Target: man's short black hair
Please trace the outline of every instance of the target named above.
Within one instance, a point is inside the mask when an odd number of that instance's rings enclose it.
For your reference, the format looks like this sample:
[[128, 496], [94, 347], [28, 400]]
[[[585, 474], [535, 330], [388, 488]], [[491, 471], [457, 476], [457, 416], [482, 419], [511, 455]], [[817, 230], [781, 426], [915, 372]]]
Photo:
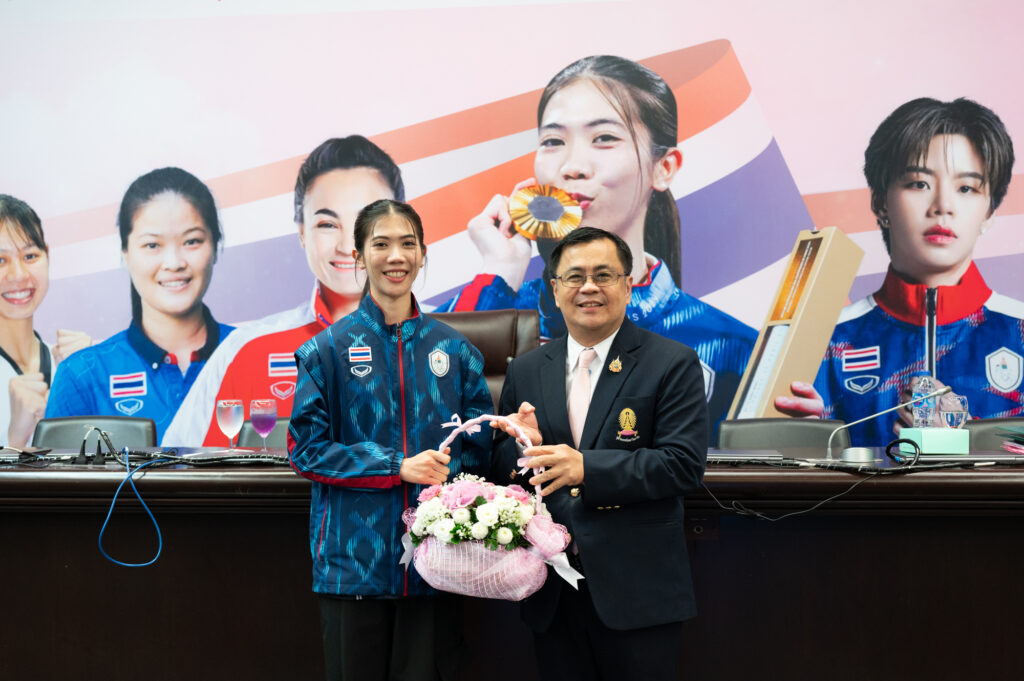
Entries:
[[[901, 105], [884, 120], [872, 136], [865, 153], [864, 173], [871, 192], [871, 207], [882, 227], [881, 214], [884, 210], [887, 193], [892, 183], [904, 175], [908, 166], [915, 165], [926, 156], [932, 140], [939, 135], [962, 135], [968, 139], [982, 160], [984, 171], [983, 185], [987, 185], [990, 201], [989, 216], [996, 210], [1005, 196], [1012, 174], [1014, 159], [1012, 142], [1001, 120], [992, 110], [969, 99], [959, 98], [948, 103], [930, 98], [919, 98]], [[882, 230], [887, 250], [889, 249], [889, 230]]]
[[552, 276], [556, 275], [562, 255], [565, 249], [573, 246], [587, 243], [602, 239], [610, 240], [615, 245], [619, 259], [623, 267], [623, 272], [628, 275], [632, 272], [633, 261], [632, 254], [629, 247], [622, 238], [615, 234], [598, 228], [584, 226], [570, 232], [555, 246], [549, 258], [548, 268]]

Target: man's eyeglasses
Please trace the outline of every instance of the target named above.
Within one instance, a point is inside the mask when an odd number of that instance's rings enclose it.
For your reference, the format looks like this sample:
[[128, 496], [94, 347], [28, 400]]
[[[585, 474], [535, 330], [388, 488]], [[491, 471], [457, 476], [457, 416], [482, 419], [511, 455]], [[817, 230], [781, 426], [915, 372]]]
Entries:
[[616, 284], [620, 278], [629, 275], [603, 271], [588, 275], [578, 272], [574, 272], [561, 276], [555, 276], [554, 279], [558, 280], [565, 286], [569, 288], [578, 288], [582, 287], [589, 277], [598, 287], [607, 287]]

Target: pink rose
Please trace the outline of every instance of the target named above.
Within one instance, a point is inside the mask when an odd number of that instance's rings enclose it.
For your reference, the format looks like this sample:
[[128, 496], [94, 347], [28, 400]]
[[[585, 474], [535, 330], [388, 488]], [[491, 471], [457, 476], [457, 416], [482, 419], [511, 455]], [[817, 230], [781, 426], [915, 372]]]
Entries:
[[424, 502], [437, 496], [441, 491], [441, 486], [436, 484], [425, 489], [419, 494], [418, 499], [419, 502]]
[[464, 480], [450, 484], [443, 490], [441, 495], [442, 501], [446, 507], [450, 509], [463, 508], [471, 505], [478, 496], [485, 496], [485, 490], [483, 486], [476, 482]]
[[520, 486], [515, 484], [506, 486], [505, 491], [506, 496], [513, 498], [522, 503], [527, 504], [531, 503], [529, 493]]

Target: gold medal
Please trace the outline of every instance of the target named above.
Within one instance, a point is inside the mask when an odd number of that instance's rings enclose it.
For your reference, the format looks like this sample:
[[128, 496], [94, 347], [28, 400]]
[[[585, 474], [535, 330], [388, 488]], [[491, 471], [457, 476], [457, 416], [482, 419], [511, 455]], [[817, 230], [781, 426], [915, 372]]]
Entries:
[[611, 361], [608, 367], [611, 372], [616, 373], [621, 372], [622, 368], [622, 364], [618, 355], [614, 360]]
[[564, 191], [549, 185], [535, 185], [519, 189], [509, 199], [509, 214], [518, 233], [531, 240], [542, 239], [559, 240], [582, 223], [582, 210], [578, 203]]

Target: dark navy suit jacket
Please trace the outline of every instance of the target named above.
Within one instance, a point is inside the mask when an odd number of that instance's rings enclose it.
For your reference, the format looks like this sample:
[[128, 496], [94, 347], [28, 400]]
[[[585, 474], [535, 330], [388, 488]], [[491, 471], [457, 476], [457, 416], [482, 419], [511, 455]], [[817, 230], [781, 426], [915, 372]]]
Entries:
[[[602, 622], [612, 629], [625, 630], [681, 621], [696, 614], [685, 539], [683, 494], [700, 486], [705, 465], [708, 422], [702, 371], [696, 353], [687, 346], [642, 329], [626, 319], [613, 342], [600, 373], [578, 448], [584, 456], [584, 481], [574, 496], [572, 488], [562, 488], [544, 499], [555, 520], [567, 526], [577, 546], [595, 609]], [[565, 369], [567, 340], [563, 336], [512, 361], [500, 397], [500, 414], [513, 414], [524, 400], [533, 403], [544, 444], [573, 443], [568, 420]], [[573, 588], [551, 571], [543, 588], [523, 603], [523, 618], [535, 631], [546, 632], [553, 618], [561, 588]], [[495, 479], [507, 481], [519, 455], [511, 438], [502, 437], [497, 449]]]

